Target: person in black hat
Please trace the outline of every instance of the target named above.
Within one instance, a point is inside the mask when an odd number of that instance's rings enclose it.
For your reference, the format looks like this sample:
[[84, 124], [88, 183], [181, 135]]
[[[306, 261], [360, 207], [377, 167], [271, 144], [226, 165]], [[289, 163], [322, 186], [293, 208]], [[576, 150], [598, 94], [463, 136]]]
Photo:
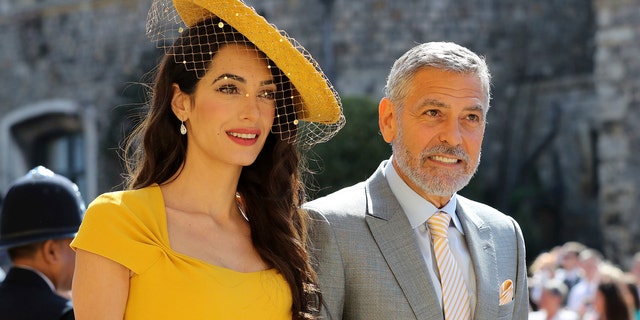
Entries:
[[40, 166], [32, 169], [29, 173], [12, 184], [4, 199], [0, 213], [0, 249], [7, 249], [12, 265], [0, 287], [0, 319], [38, 320], [57, 319], [75, 319], [69, 294], [75, 266], [75, 252], [68, 246], [77, 232], [86, 208], [76, 185], [66, 178]]

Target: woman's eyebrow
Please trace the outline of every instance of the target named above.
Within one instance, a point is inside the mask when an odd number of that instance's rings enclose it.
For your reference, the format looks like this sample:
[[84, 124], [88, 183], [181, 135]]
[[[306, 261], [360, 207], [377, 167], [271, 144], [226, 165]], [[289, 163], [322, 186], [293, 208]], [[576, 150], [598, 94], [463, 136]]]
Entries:
[[[243, 77], [236, 75], [228, 73], [224, 73], [216, 78], [214, 80], [212, 83], [216, 83], [220, 80], [227, 79], [231, 79], [242, 83], [246, 83], [246, 81]], [[264, 85], [270, 85], [275, 83], [276, 82], [272, 79], [268, 79], [270, 80], [263, 81], [259, 84]]]
[[213, 83], [215, 83], [223, 79], [232, 79], [238, 81], [242, 83], [246, 83], [246, 81], [243, 77], [236, 75], [228, 73], [225, 73], [221, 75], [214, 79]]

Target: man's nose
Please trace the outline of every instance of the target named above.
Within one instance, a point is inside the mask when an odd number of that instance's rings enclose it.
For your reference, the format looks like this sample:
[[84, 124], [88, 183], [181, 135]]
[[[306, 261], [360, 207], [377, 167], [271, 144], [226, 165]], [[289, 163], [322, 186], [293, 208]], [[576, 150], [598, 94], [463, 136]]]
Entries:
[[439, 140], [446, 143], [451, 146], [456, 146], [462, 143], [462, 136], [460, 130], [460, 125], [458, 119], [453, 118], [449, 119], [443, 124], [442, 129], [439, 135]]

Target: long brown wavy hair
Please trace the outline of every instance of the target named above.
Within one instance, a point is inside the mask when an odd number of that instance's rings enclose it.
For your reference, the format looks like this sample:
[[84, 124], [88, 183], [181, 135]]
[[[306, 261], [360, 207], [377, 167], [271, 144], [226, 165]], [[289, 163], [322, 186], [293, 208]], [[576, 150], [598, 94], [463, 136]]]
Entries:
[[[278, 126], [290, 125], [295, 119], [294, 104], [286, 104], [285, 93], [295, 89], [285, 75], [277, 68], [270, 68], [278, 87], [276, 101], [276, 114], [281, 116], [275, 118], [272, 131], [267, 138], [265, 144], [254, 163], [242, 169], [236, 192], [240, 194], [250, 225], [253, 245], [266, 262], [281, 273], [288, 283], [292, 294], [292, 319], [312, 319], [316, 317], [321, 301], [321, 296], [317, 289], [317, 276], [310, 263], [307, 248], [307, 213], [299, 208], [305, 197], [305, 190], [301, 178], [302, 159], [296, 146], [283, 140], [285, 137], [274, 134]], [[208, 52], [217, 53], [222, 46], [231, 43], [239, 43], [255, 49], [252, 43], [226, 23], [223, 28], [216, 27], [221, 20], [215, 17], [207, 19], [185, 31], [162, 60], [157, 68], [147, 115], [130, 136], [125, 147], [124, 154], [128, 176], [127, 183], [130, 189], [144, 188], [155, 183], [160, 184], [166, 183], [179, 174], [186, 157], [187, 136], [177, 133], [180, 122], [171, 110], [172, 84], [176, 83], [184, 93], [193, 94], [205, 71], [189, 71], [185, 66], [192, 70], [206, 70], [213, 57]]]

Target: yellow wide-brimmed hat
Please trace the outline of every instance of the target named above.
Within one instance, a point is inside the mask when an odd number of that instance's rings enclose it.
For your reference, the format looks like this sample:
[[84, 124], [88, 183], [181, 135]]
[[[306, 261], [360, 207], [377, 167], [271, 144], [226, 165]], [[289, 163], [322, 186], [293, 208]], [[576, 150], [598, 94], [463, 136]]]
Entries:
[[[343, 126], [345, 121], [339, 96], [334, 88], [317, 63], [302, 45], [269, 22], [241, 0], [156, 0], [152, 6], [147, 23], [147, 32], [152, 39], [163, 38], [164, 42], [169, 37], [166, 29], [160, 30], [155, 26], [168, 21], [157, 21], [177, 19], [169, 16], [166, 11], [175, 10], [186, 27], [191, 27], [208, 18], [218, 17], [239, 32], [250, 41], [261, 51], [288, 77], [298, 94], [296, 108], [297, 120], [330, 126], [324, 128], [312, 128], [318, 135], [314, 139], [320, 138], [321, 142], [328, 140], [332, 136]], [[183, 32], [182, 28], [176, 32]]]

